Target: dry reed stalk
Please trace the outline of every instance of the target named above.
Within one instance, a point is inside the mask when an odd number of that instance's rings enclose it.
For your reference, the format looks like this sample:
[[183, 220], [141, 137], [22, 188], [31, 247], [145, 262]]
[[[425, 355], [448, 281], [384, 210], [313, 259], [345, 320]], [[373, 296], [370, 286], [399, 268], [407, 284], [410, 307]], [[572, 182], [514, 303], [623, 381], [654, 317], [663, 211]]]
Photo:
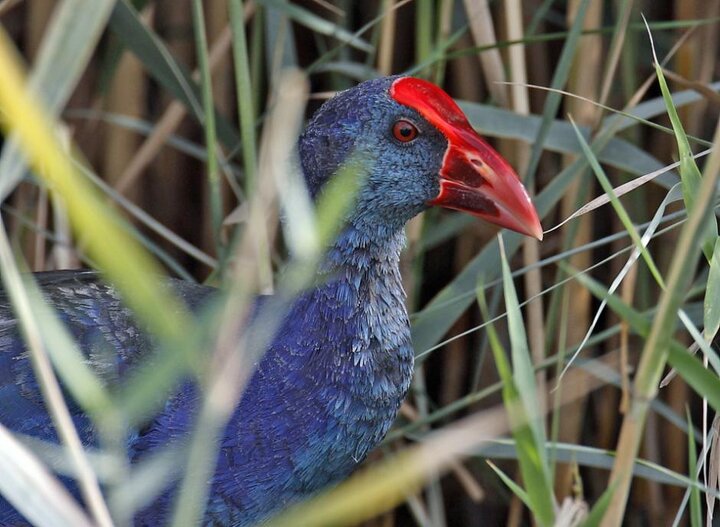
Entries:
[[[707, 54], [709, 61], [717, 56], [717, 49], [708, 48], [704, 46], [710, 42], [702, 36], [706, 31], [717, 33], [716, 27], [711, 26], [704, 28], [700, 28], [684, 44], [678, 51], [675, 62], [675, 69], [680, 78], [703, 82], [711, 81], [714, 68], [704, 72], [709, 76], [704, 79], [699, 77], [703, 61], [702, 56]], [[713, 11], [717, 11], [717, 1], [695, 0], [675, 0], [675, 15], [677, 19], [682, 19], [694, 17], [706, 17], [711, 16]], [[688, 134], [698, 134], [704, 123], [707, 102], [699, 101], [698, 103], [688, 107], [678, 109], [678, 113]]]
[[[166, 148], [160, 151], [143, 180], [143, 187], [141, 195], [141, 205], [151, 211], [154, 218], [162, 224], [175, 226], [175, 232], [199, 247], [207, 250], [215, 245], [197, 226], [203, 225], [204, 217], [210, 213], [207, 206], [198, 199], [204, 181], [197, 176], [187, 181], [182, 185], [178, 184], [179, 176], [199, 173], [201, 169], [200, 163], [190, 158], [185, 154], [175, 150]], [[177, 9], [177, 3], [172, 0], [156, 0], [155, 9], [164, 16], [155, 17], [154, 29], [163, 39], [165, 46], [177, 61], [187, 65], [194, 65], [196, 56], [194, 46], [192, 13], [188, 2], [186, 9]], [[177, 127], [177, 134], [190, 138], [197, 130], [196, 124], [186, 120]], [[177, 99], [164, 91], [159, 95], [157, 104], [161, 107], [168, 107]]]
[[[640, 508], [645, 507], [649, 518], [650, 525], [661, 525], [664, 519], [671, 514], [670, 510], [667, 510], [663, 502], [663, 489], [659, 483], [648, 480], [635, 482], [636, 490], [631, 497]], [[638, 454], [651, 462], [660, 463], [661, 461], [660, 429], [662, 425], [658, 417], [654, 412], [649, 412], [643, 442]]]
[[[472, 363], [473, 356], [476, 355], [468, 344], [468, 339], [457, 339], [444, 346], [443, 351], [441, 377], [442, 378], [439, 396], [439, 404], [445, 405], [457, 400], [461, 395], [467, 380], [468, 365]], [[454, 252], [452, 267], [454, 273], [460, 272], [474, 257], [485, 243], [485, 239], [479, 229], [473, 229], [460, 236]], [[454, 335], [462, 333], [475, 324], [470, 312], [466, 312], [454, 323], [449, 332]]]
[[[475, 477], [458, 460], [450, 465], [450, 469], [453, 474], [472, 501], [477, 502], [481, 501], [484, 497], [485, 493], [483, 489]], [[411, 421], [417, 421], [420, 417], [419, 412], [409, 403], [405, 400], [400, 409], [400, 413], [406, 418]]]
[[610, 45], [606, 67], [599, 99], [600, 104], [606, 104], [615, 79], [616, 79], [615, 72], [618, 66], [620, 60], [630, 18], [633, 6], [633, 0], [628, 0], [625, 10], [620, 13], [620, 19], [616, 22], [617, 30]]
[[[53, 4], [46, 2], [31, 2], [26, 6], [24, 31], [22, 35], [23, 45], [29, 64], [34, 61], [40, 46], [52, 12]], [[37, 200], [39, 196], [33, 184], [20, 183], [11, 197], [12, 206], [24, 216], [29, 217], [37, 216], [39, 213]], [[38, 246], [37, 238], [39, 234], [35, 233], [30, 237], [21, 236], [25, 230], [25, 226], [15, 218], [11, 217], [8, 224], [8, 230], [12, 240], [20, 240], [24, 255], [28, 255], [28, 260], [37, 261], [35, 250]], [[0, 4], [0, 15], [4, 14], [21, 2], [8, 1]]]
[[[645, 444], [655, 442], [659, 455], [657, 459], [651, 460], [685, 474], [688, 465], [687, 438], [686, 433], [664, 421], [660, 421], [657, 434], [649, 430], [645, 432]], [[716, 50], [702, 48], [704, 28], [700, 27], [691, 32], [680, 32], [673, 68], [683, 78], [697, 81], [700, 68], [700, 57], [704, 54], [711, 56], [715, 54]], [[690, 134], [705, 135], [706, 131], [702, 121], [705, 116], [701, 112], [707, 111], [707, 101], [702, 101], [677, 110], [686, 132]], [[660, 517], [673, 513], [683, 498], [684, 490], [669, 487], [664, 490], [662, 508], [649, 499], [637, 503], [638, 506], [647, 507], [651, 516]], [[675, 382], [663, 390], [662, 395], [669, 407], [683, 416], [691, 400], [691, 391], [684, 382]], [[717, 2], [691, 1], [675, 3], [675, 17], [680, 19], [686, 16], [705, 17], [709, 5]], [[667, 265], [677, 256], [674, 249], [679, 233], [673, 232], [664, 237], [662, 243], [657, 244], [656, 252], [659, 261]], [[676, 147], [673, 137], [667, 134], [647, 149], [659, 159], [669, 161], [667, 152], [674, 152]], [[641, 491], [637, 493], [642, 498], [641, 492], [648, 487], [652, 495], [658, 493], [648, 483], [642, 482], [634, 485]], [[664, 191], [657, 189], [649, 189], [658, 201], [664, 196]], [[676, 83], [672, 84], [673, 79], [668, 76], [672, 89], [682, 89], [686, 87]]]
[[[152, 133], [147, 137], [116, 183], [114, 188], [119, 192], [125, 194], [132, 187], [143, 172], [156, 158], [165, 144], [169, 136], [177, 130], [187, 114], [187, 109], [182, 102], [176, 100], [170, 103], [153, 129]], [[215, 74], [231, 47], [231, 33], [230, 28], [226, 26], [213, 43], [209, 55], [209, 61], [211, 73]], [[193, 77], [197, 78], [198, 72], [194, 71]]]
[[[656, 397], [663, 367], [667, 361], [668, 351], [668, 339], [672, 328], [666, 324], [675, 315], [682, 298], [690, 284], [691, 277], [686, 271], [686, 258], [674, 258], [671, 263], [666, 282], [666, 289], [661, 296], [656, 315], [649, 335], [645, 343], [633, 384], [632, 396], [630, 410], [624, 417], [616, 450], [616, 456], [610, 479], [610, 485], [615, 486], [612, 498], [600, 527], [620, 526], [623, 520], [632, 481], [632, 466], [638, 454], [638, 449], [643, 437], [644, 426], [651, 402]], [[710, 207], [720, 172], [720, 155], [716, 148], [710, 155], [705, 167], [701, 185], [697, 192], [695, 206], [682, 230], [675, 252], [681, 255], [691, 255], [703, 222]], [[720, 144], [720, 119], [718, 121], [713, 139], [714, 146]]]
[[388, 75], [392, 74], [393, 55], [395, 47], [396, 19], [395, 0], [384, 0], [383, 7], [384, 17], [381, 22], [380, 38], [378, 56], [378, 71], [383, 75]]
[[[464, 0], [465, 7], [471, 32], [477, 46], [491, 46], [497, 43], [492, 15], [487, 0]], [[496, 103], [502, 107], [507, 107], [508, 100], [505, 85], [500, 83], [506, 80], [500, 52], [496, 47], [483, 52], [479, 55], [487, 87]]]
[[[595, 100], [598, 96], [598, 89], [602, 64], [602, 37], [598, 35], [586, 35], [580, 40], [568, 81], [568, 91]], [[569, 300], [565, 305], [571, 306], [567, 314], [566, 334], [561, 338], [571, 345], [580, 342], [583, 338], [592, 318], [592, 298], [590, 292], [580, 284], [573, 282], [565, 286], [563, 293]], [[577, 443], [582, 433], [587, 401], [579, 399], [562, 411], [558, 440], [562, 442]], [[585, 215], [571, 226], [563, 229], [563, 238], [567, 239], [574, 230], [574, 237], [566, 242], [568, 247], [578, 247], [586, 244], [592, 240], [593, 220], [592, 215]], [[577, 180], [570, 185], [561, 203], [562, 217], [570, 214], [577, 206], [578, 202], [585, 202], [590, 198], [588, 190], [593, 186], [587, 184], [588, 179]], [[571, 98], [566, 100], [566, 111], [573, 116], [577, 123], [593, 127], [599, 115], [595, 106], [579, 99]], [[555, 482], [556, 495], [567, 496], [571, 491], [573, 480], [573, 468], [567, 464], [558, 464]], [[603, 2], [590, 2], [583, 25], [585, 30], [601, 25]], [[569, 264], [575, 268], [582, 269], [589, 267], [592, 263], [592, 255], [588, 250], [570, 257]], [[568, 7], [567, 20], [570, 25], [580, 4], [580, 0], [571, 0]], [[574, 157], [566, 156], [563, 161], [566, 166], [573, 161]]]
[[[506, 527], [519, 527], [523, 525], [524, 515], [524, 506], [521, 500], [514, 494], [509, 506]], [[520, 469], [516, 467], [514, 474], [513, 481], [520, 481]]]
[[[629, 347], [631, 330], [627, 321], [621, 319], [620, 348], [620, 359], [619, 368], [621, 380], [621, 387], [622, 395], [619, 408], [621, 413], [625, 414], [629, 408], [630, 388], [630, 354]], [[638, 265], [632, 267], [629, 272], [621, 287], [621, 299], [628, 305], [634, 305], [634, 299], [637, 280]]]
[[34, 243], [32, 265], [32, 271], [40, 271], [46, 269], [46, 238], [42, 233], [48, 229], [49, 209], [48, 191], [45, 187], [38, 188], [38, 195], [35, 219], [38, 229], [34, 237]]
[[[138, 119], [142, 119], [145, 114], [148, 80], [142, 65], [136, 56], [126, 50], [120, 59], [104, 104], [108, 112]], [[139, 136], [135, 131], [109, 123], [104, 126], [104, 135], [101, 170], [104, 179], [112, 185], [116, 184], [135, 155], [139, 142]], [[145, 22], [152, 23], [146, 17], [151, 16], [152, 10], [147, 8], [143, 14]]]
[[[599, 416], [599, 422], [603, 424], [599, 429], [599, 435], [598, 442], [601, 447], [612, 449], [615, 440], [618, 414], [611, 406], [614, 401], [615, 389], [608, 389], [606, 394], [601, 398], [602, 403], [597, 404], [595, 410]], [[624, 107], [626, 111], [635, 107], [643, 98], [656, 80], [655, 72], [651, 72], [632, 95]], [[670, 445], [685, 444], [685, 433], [672, 426], [667, 427], [663, 422], [664, 431], [671, 439], [665, 442]], [[683, 46], [686, 41], [694, 34], [695, 30], [691, 28], [683, 33], [667, 54], [665, 60], [670, 60]], [[653, 141], [654, 147], [653, 154], [661, 160], [669, 150], [667, 144], [673, 139], [662, 136], [660, 141]], [[667, 247], [673, 247], [678, 233], [673, 232], [665, 235], [663, 244], [658, 247], [659, 256], [671, 257], [668, 251], [663, 251]], [[618, 364], [621, 375], [629, 375], [631, 365], [628, 358], [621, 358]], [[682, 397], [675, 402], [680, 406], [674, 407], [682, 413], [687, 399]], [[672, 498], [666, 501], [669, 510], [674, 510], [673, 503], [677, 503], [679, 498]], [[679, 452], [683, 463], [687, 459], [682, 449], [672, 448], [675, 453]], [[622, 410], [630, 402], [621, 400], [619, 406]], [[629, 397], [631, 388], [627, 388], [622, 395]], [[614, 250], [620, 249], [621, 245], [616, 243], [612, 245]], [[667, 491], [672, 495], [675, 491], [671, 488]], [[671, 397], [669, 403], [674, 404]], [[619, 225], [620, 221], [615, 221]]]
[[[539, 364], [545, 357], [545, 338], [543, 300], [540, 294], [542, 290], [542, 281], [541, 270], [537, 268], [526, 273], [524, 279], [527, 298], [537, 297], [527, 305], [526, 321], [529, 346], [534, 363]], [[530, 104], [527, 83], [527, 67], [525, 57], [525, 45], [516, 45], [509, 48], [510, 80], [514, 84], [510, 86], [511, 94], [511, 107], [518, 115], [530, 115]], [[507, 38], [511, 41], [522, 40], [524, 36], [522, 4], [520, 0], [508, 0], [505, 4], [505, 17], [507, 24]], [[516, 142], [514, 150], [515, 168], [521, 176], [526, 171], [530, 156], [530, 145], [526, 143]], [[534, 265], [540, 258], [539, 241], [527, 237], [523, 243], [523, 263], [526, 267]], [[536, 374], [537, 383], [541, 393], [546, 393], [546, 374], [543, 369]], [[535, 193], [535, 182], [527, 182], [530, 195]], [[547, 401], [541, 399], [540, 404], [543, 411], [547, 405]]]

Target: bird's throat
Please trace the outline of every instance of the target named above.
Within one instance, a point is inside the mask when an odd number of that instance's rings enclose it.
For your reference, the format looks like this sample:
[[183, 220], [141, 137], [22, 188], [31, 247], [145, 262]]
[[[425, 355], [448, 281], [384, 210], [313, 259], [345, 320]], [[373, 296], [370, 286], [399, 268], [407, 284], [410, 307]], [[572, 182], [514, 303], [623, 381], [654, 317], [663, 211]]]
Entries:
[[[399, 266], [400, 254], [405, 244], [405, 234], [402, 228], [379, 227], [375, 229], [371, 229], [351, 223], [342, 231], [328, 250], [325, 260], [320, 272], [324, 274], [333, 272], [366, 275], [368, 279], [379, 279], [383, 276], [389, 278], [388, 273], [399, 281], [396, 285], [402, 289], [399, 272]], [[357, 281], [357, 275], [352, 278]]]

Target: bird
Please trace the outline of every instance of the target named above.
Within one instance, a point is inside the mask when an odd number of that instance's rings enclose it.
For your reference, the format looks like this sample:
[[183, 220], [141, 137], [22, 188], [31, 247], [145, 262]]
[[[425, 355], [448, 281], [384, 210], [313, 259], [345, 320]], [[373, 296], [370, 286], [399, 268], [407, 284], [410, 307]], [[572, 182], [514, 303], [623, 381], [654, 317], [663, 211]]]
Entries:
[[[308, 193], [317, 201], [334, 175], [352, 160], [362, 181], [335, 240], [329, 245], [317, 270], [321, 280], [294, 298], [257, 365], [220, 439], [218, 454], [201, 525], [251, 526], [349, 476], [386, 435], [412, 382], [414, 354], [399, 265], [406, 222], [433, 205], [465, 212], [491, 223], [542, 240], [542, 230], [537, 212], [516, 172], [473, 128], [455, 101], [443, 89], [423, 79], [401, 75], [367, 80], [328, 99], [309, 120], [296, 145]], [[46, 302], [54, 308], [79, 345], [89, 364], [107, 378], [107, 350], [114, 352], [111, 369], [118, 382], [153, 350], [153, 338], [141, 329], [115, 289], [93, 270], [37, 272], [35, 276]], [[0, 422], [12, 432], [58, 442], [7, 296], [0, 294]], [[126, 447], [133, 464], [191, 430], [198, 403], [197, 389], [183, 383], [142, 429], [128, 432]], [[170, 489], [134, 517], [134, 526], [155, 526], [170, 517], [174, 494]], [[192, 311], [197, 311], [218, 293], [213, 287], [167, 278]], [[85, 446], [97, 446], [98, 438], [90, 418], [70, 400], [69, 405], [79, 434]], [[0, 496], [0, 525], [23, 525], [26, 520]]]

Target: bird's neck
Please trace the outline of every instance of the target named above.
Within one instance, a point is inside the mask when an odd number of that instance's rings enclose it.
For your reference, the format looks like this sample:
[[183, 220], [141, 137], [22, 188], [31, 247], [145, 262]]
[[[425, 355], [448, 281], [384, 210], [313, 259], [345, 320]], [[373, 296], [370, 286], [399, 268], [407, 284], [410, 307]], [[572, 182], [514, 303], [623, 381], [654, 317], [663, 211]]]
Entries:
[[360, 277], [373, 279], [378, 273], [383, 280], [390, 280], [392, 286], [401, 286], [400, 282], [399, 265], [400, 253], [405, 243], [405, 236], [402, 227], [382, 225], [370, 228], [366, 225], [351, 222], [339, 235], [329, 249], [324, 263], [321, 268], [321, 274], [338, 274], [340, 278], [349, 277], [354, 280]]
[[[382, 439], [393, 422], [410, 384], [413, 368], [413, 356], [398, 262], [404, 239], [402, 230], [372, 235], [352, 224], [342, 232], [328, 252], [317, 286], [306, 291], [297, 298], [271, 346], [256, 370], [226, 435], [224, 445], [245, 444], [255, 452], [259, 445], [269, 444], [282, 455], [282, 461], [275, 455], [262, 462], [262, 471], [270, 471], [266, 481], [280, 480], [273, 499], [288, 502], [297, 500], [299, 493], [309, 494], [348, 475]], [[257, 502], [263, 504], [266, 488], [259, 486]], [[263, 459], [260, 452], [252, 461]]]
[[351, 223], [340, 235], [328, 253], [325, 265], [327, 283], [316, 291], [316, 300], [320, 299], [324, 306], [335, 306], [315, 320], [323, 319], [338, 344], [327, 347], [327, 366], [333, 371], [345, 369], [354, 380], [348, 389], [370, 406], [386, 406], [393, 416], [408, 388], [412, 371], [412, 354], [408, 317], [399, 265], [400, 253], [406, 239], [402, 228], [392, 231], [380, 226], [374, 234]]
[[[340, 235], [328, 253], [324, 268], [326, 282], [311, 294], [316, 306], [323, 306], [320, 310], [304, 307], [302, 312], [314, 312], [316, 316], [304, 321], [299, 313], [297, 319], [305, 327], [312, 323], [316, 341], [313, 347], [311, 383], [318, 382], [318, 392], [334, 394], [321, 403], [327, 407], [325, 417], [334, 440], [328, 447], [327, 463], [336, 465], [338, 474], [349, 471], [382, 439], [394, 420], [399, 407], [409, 388], [413, 369], [413, 354], [410, 342], [409, 324], [399, 266], [400, 253], [405, 241], [404, 230], [386, 231], [380, 227], [374, 235], [351, 224]], [[314, 337], [306, 333], [305, 338], [309, 341]], [[375, 417], [368, 423], [368, 414]]]

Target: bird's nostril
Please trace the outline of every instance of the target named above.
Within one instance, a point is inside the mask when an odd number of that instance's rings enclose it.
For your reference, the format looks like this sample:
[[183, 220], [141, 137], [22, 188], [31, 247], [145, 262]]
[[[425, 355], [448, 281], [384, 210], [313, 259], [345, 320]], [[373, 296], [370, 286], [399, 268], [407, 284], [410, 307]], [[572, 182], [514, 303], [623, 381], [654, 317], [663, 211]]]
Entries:
[[474, 158], [468, 158], [461, 152], [451, 148], [445, 159], [445, 164], [443, 168], [443, 174], [453, 180], [458, 181], [473, 188], [479, 188], [487, 184], [486, 179], [481, 175], [480, 170], [485, 167], [484, 163]]

